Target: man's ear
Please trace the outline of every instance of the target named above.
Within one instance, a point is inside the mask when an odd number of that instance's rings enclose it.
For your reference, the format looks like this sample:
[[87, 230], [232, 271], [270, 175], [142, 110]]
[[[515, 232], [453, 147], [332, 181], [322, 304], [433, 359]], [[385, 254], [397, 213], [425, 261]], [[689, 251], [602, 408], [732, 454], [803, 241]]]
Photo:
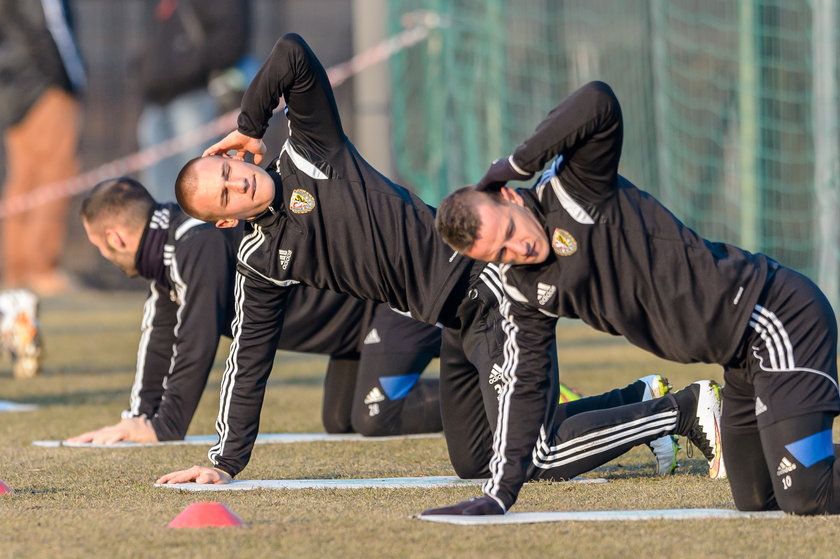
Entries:
[[215, 224], [217, 228], [231, 228], [237, 226], [240, 220], [233, 218], [228, 218], [226, 219], [221, 219], [217, 220]]
[[499, 190], [500, 197], [504, 200], [520, 206], [524, 206], [524, 202], [521, 196], [514, 190], [508, 187], [504, 186]]
[[126, 249], [126, 241], [123, 235], [116, 229], [112, 228], [108, 228], [105, 232], [105, 237], [106, 243], [111, 249], [119, 251]]

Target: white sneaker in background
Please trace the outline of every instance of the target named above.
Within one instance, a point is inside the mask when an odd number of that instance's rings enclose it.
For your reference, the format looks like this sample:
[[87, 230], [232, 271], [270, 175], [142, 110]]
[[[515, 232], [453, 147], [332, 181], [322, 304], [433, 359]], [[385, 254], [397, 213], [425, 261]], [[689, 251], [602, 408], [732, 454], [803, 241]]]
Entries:
[[[672, 474], [679, 466], [677, 459], [677, 455], [680, 449], [678, 442], [678, 437], [674, 435], [666, 435], [648, 443], [656, 461], [656, 467], [655, 474], [662, 476]], [[646, 384], [646, 386], [642, 401], [645, 401], [663, 396], [671, 391], [671, 386], [667, 378], [661, 375], [649, 375], [638, 379]]]
[[32, 292], [24, 289], [8, 289], [0, 292], [0, 353], [8, 353], [11, 357], [13, 364], [13, 373], [16, 378], [30, 378], [39, 375], [43, 350], [38, 317], [39, 298]]

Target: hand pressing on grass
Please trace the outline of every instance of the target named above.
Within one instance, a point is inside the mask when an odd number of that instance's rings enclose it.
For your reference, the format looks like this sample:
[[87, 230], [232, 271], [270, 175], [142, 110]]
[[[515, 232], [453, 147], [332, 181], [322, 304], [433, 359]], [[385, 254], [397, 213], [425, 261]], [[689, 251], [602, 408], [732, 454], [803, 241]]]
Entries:
[[188, 469], [169, 473], [159, 478], [155, 483], [158, 484], [165, 484], [186, 483], [193, 482], [201, 484], [224, 484], [232, 482], [232, 478], [228, 473], [216, 468], [205, 467], [196, 465]]
[[438, 508], [430, 509], [423, 512], [422, 515], [500, 515], [505, 514], [504, 509], [494, 500], [487, 496], [482, 496], [458, 503], [454, 505]]
[[136, 417], [126, 418], [114, 425], [107, 426], [69, 438], [66, 442], [76, 443], [112, 444], [122, 441], [141, 443], [153, 443], [159, 441], [150, 421], [143, 415]]

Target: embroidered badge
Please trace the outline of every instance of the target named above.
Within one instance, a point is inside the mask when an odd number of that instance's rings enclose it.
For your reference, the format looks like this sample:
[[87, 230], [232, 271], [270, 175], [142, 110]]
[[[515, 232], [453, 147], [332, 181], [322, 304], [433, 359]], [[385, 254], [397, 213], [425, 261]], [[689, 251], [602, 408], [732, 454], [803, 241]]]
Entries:
[[559, 228], [555, 228], [552, 238], [552, 247], [556, 254], [563, 256], [568, 256], [574, 254], [577, 250], [578, 246], [576, 241], [572, 235], [569, 232]]
[[315, 201], [312, 195], [303, 189], [296, 189], [292, 191], [289, 208], [293, 213], [301, 214], [311, 212], [315, 207]]

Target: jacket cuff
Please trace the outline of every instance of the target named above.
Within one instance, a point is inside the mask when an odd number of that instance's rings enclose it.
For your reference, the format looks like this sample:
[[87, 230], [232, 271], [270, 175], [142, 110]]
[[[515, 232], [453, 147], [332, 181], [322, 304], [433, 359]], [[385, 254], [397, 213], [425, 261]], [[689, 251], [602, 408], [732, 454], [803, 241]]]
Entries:
[[525, 171], [521, 167], [517, 165], [513, 158], [513, 155], [509, 155], [508, 161], [512, 169], [516, 172], [526, 177], [532, 177], [533, 173]]

